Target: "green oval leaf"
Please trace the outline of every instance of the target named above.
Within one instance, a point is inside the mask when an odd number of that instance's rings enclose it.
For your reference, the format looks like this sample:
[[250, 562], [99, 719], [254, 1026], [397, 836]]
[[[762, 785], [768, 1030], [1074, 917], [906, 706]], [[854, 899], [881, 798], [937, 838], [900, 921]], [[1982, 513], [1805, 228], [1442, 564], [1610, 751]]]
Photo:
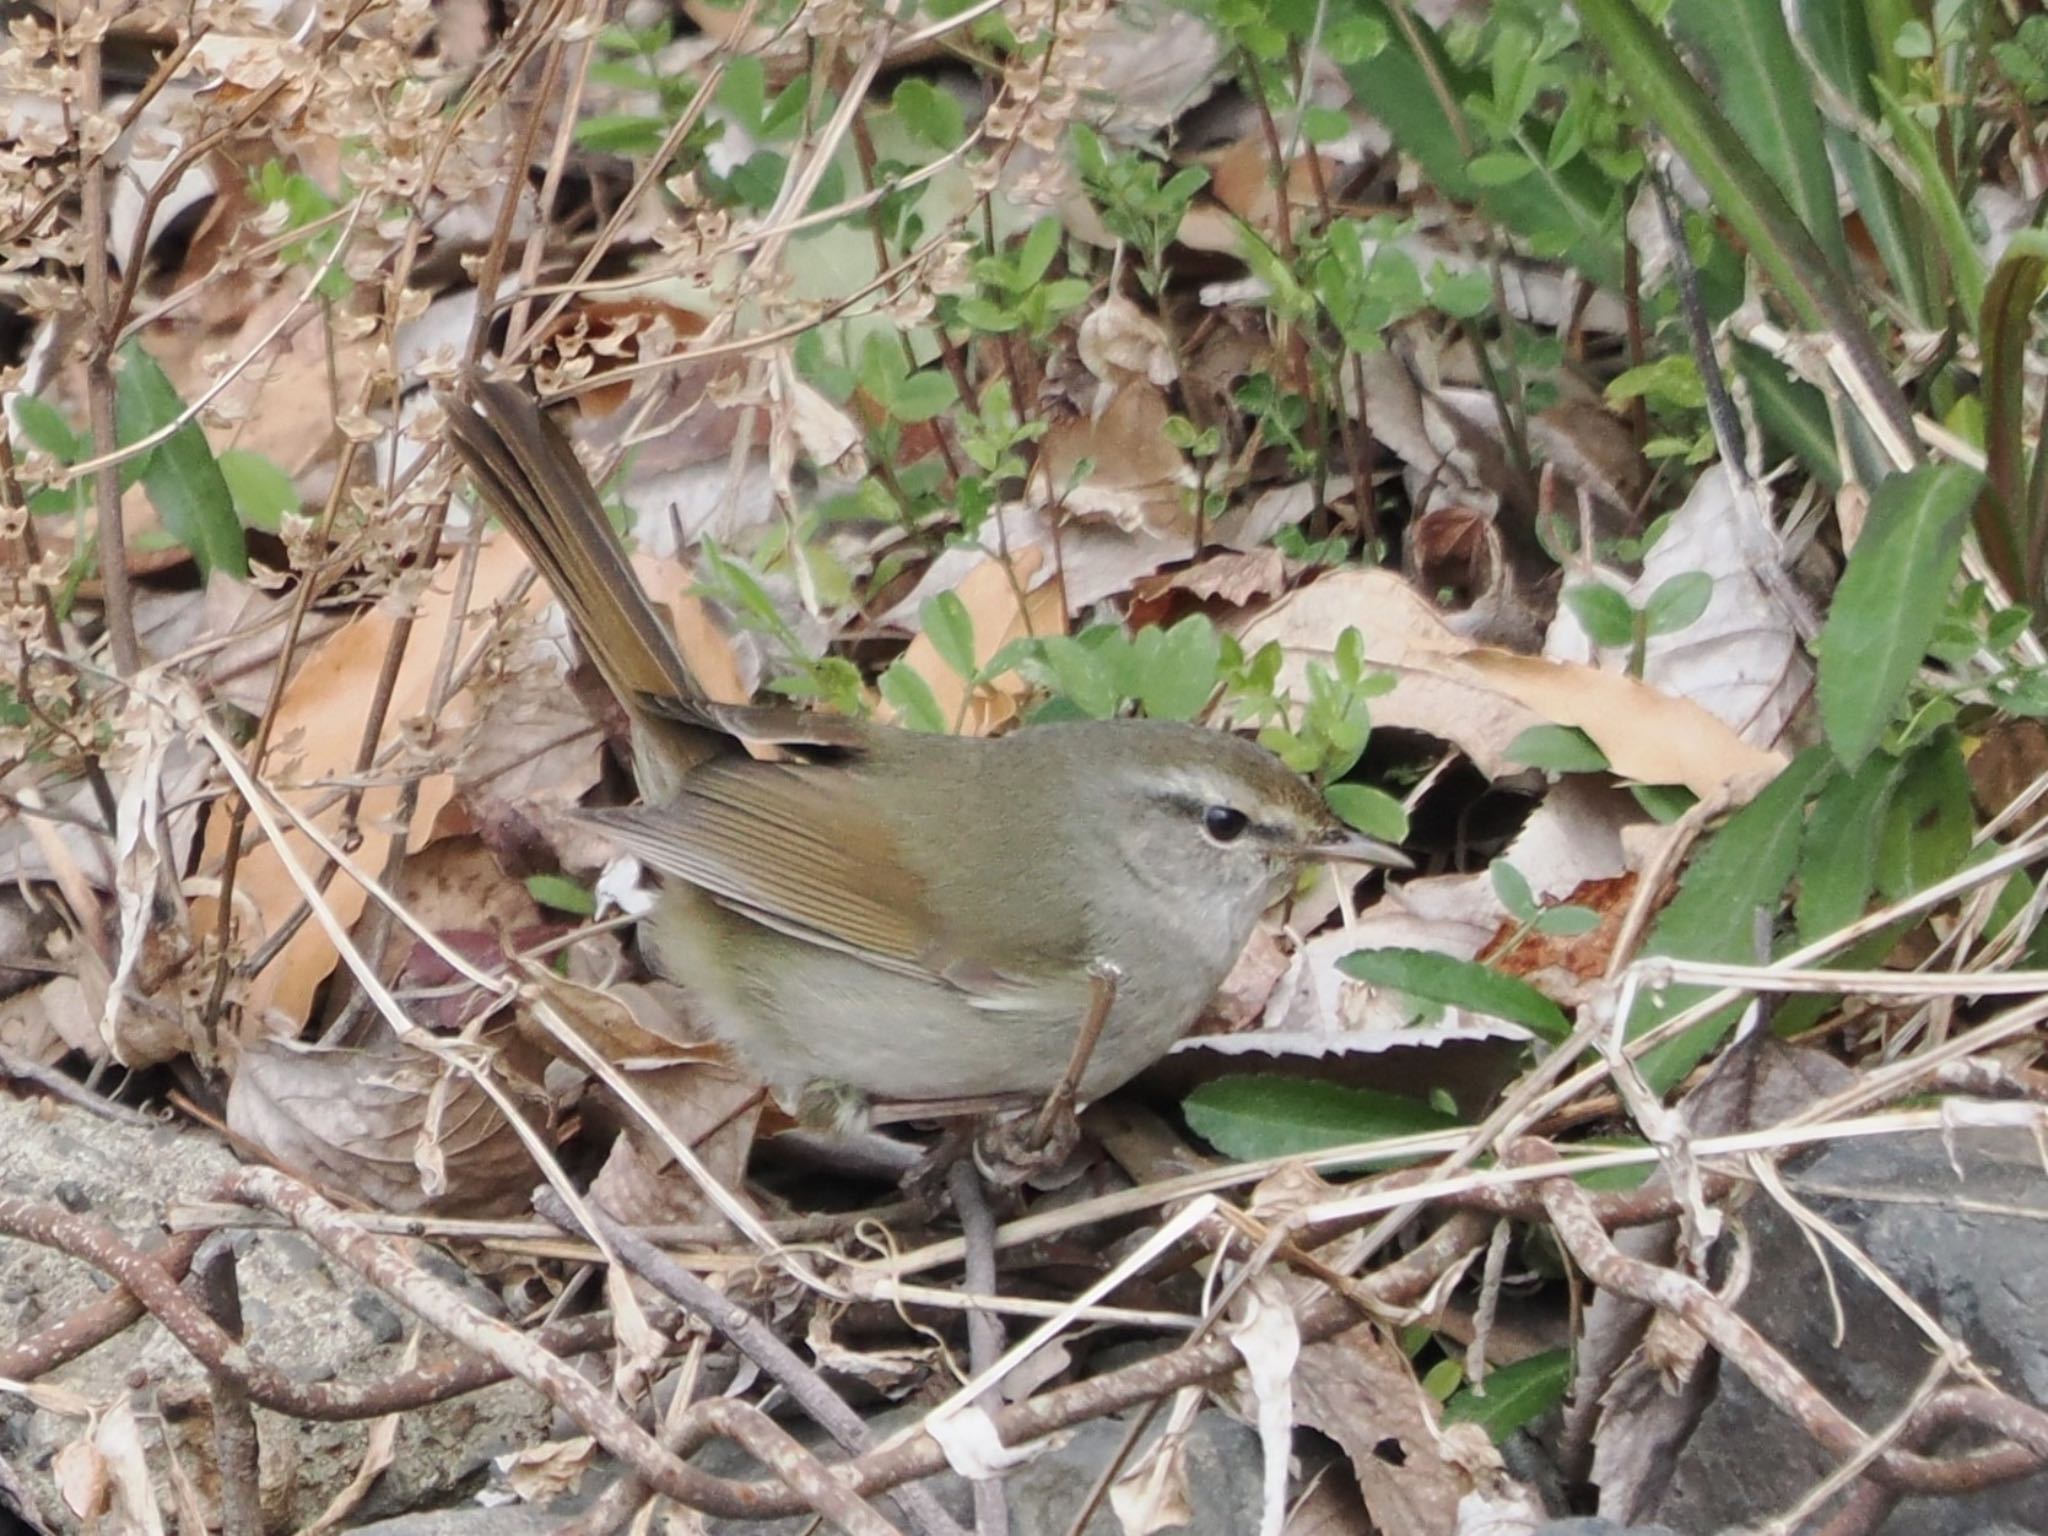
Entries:
[[1571, 1034], [1571, 1024], [1557, 1004], [1523, 981], [1474, 962], [1434, 952], [1402, 948], [1355, 951], [1338, 962], [1340, 970], [1353, 978], [1398, 990], [1410, 996], [1463, 1009], [1520, 1024], [1546, 1040], [1559, 1041]]
[[1469, 1386], [1453, 1395], [1443, 1409], [1443, 1422], [1479, 1424], [1496, 1443], [1561, 1402], [1572, 1381], [1571, 1351], [1557, 1348], [1488, 1372], [1483, 1383], [1483, 1394]]
[[1298, 1155], [1358, 1142], [1386, 1139], [1453, 1128], [1457, 1121], [1421, 1101], [1394, 1094], [1318, 1081], [1250, 1073], [1219, 1079], [1196, 1088], [1182, 1104], [1190, 1128], [1225, 1155], [1244, 1160]]
[[1868, 519], [1840, 582], [1819, 643], [1818, 700], [1824, 732], [1839, 761], [1853, 770], [1877, 745], [1907, 692], [1946, 609], [1949, 590], [1959, 567], [1965, 521], [1985, 479], [1978, 471], [1952, 464], [1928, 465], [1884, 479], [1873, 495]]

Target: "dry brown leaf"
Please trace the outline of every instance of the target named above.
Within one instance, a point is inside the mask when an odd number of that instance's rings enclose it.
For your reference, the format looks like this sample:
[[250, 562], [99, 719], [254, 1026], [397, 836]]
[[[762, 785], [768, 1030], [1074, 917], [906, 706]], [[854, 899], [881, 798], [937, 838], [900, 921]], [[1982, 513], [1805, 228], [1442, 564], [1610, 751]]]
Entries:
[[[1057, 419], [1043, 437], [1031, 482], [1031, 494], [1041, 502], [1056, 502], [1065, 513], [1075, 518], [1108, 520], [1127, 532], [1193, 536], [1193, 519], [1184, 493], [1197, 482], [1191, 466], [1166, 435], [1166, 423], [1173, 412], [1161, 388], [1133, 377], [1114, 390], [1097, 412]], [[1084, 462], [1089, 466], [1086, 476], [1077, 480]]]
[[[1024, 638], [1064, 633], [1065, 623], [1056, 586], [1030, 587], [1043, 559], [1037, 549], [1019, 551], [1009, 563], [984, 558], [953, 588], [973, 623], [975, 664], [982, 667], [1005, 646]], [[989, 735], [1012, 721], [1029, 686], [1014, 672], [977, 686], [970, 701], [967, 697], [967, 682], [942, 660], [928, 636], [919, 633], [904, 653], [903, 662], [925, 680], [938, 704], [941, 717], [967, 735]], [[894, 718], [886, 703], [877, 710], [882, 719]]]
[[[476, 1216], [500, 1215], [522, 1210], [535, 1178], [530, 1156], [515, 1129], [473, 1079], [386, 1035], [374, 1050], [257, 1039], [243, 1046], [225, 1110], [229, 1128], [283, 1167], [381, 1209]], [[432, 1194], [423, 1186], [425, 1168], [431, 1167], [444, 1187]]]
[[[1262, 135], [1249, 135], [1215, 154], [1203, 158], [1211, 173], [1210, 191], [1215, 201], [1199, 200], [1185, 214], [1177, 231], [1178, 241], [1192, 249], [1232, 255], [1240, 254], [1246, 239], [1240, 220], [1269, 238], [1278, 234], [1279, 199], [1271, 171], [1273, 154]], [[1327, 185], [1341, 174], [1334, 158], [1310, 150], [1296, 155], [1288, 164], [1286, 193], [1290, 209], [1307, 210], [1315, 208], [1319, 185]]]
[[57, 1452], [51, 1468], [54, 1483], [67, 1508], [82, 1521], [97, 1521], [111, 1505], [111, 1484], [105, 1459], [86, 1436], [68, 1443]]
[[695, 593], [695, 576], [685, 562], [636, 552], [632, 563], [650, 597], [668, 612], [680, 650], [696, 685], [714, 702], [742, 704], [751, 701], [754, 689], [727, 633], [718, 624], [704, 600]]
[[1268, 547], [1244, 552], [1233, 551], [1214, 555], [1180, 570], [1145, 578], [1131, 588], [1134, 600], [1153, 601], [1171, 592], [1182, 591], [1197, 599], [1212, 599], [1240, 608], [1260, 599], [1275, 596], [1285, 590], [1289, 563], [1277, 548]]
[[1410, 1362], [1394, 1340], [1369, 1323], [1302, 1350], [1294, 1380], [1297, 1418], [1337, 1442], [1347, 1455], [1376, 1528], [1409, 1536], [1449, 1536], [1457, 1529], [1458, 1502], [1468, 1490], [1467, 1477], [1441, 1453], [1433, 1403], [1416, 1380]]
[[[688, 1008], [681, 991], [667, 983], [625, 984], [601, 991], [531, 969], [528, 974], [564, 1023], [620, 1073], [674, 1138], [688, 1146], [727, 1189], [740, 1189], [764, 1100], [757, 1083], [736, 1068], [723, 1045], [691, 1036]], [[609, 1158], [591, 1186], [591, 1199], [616, 1218], [633, 1226], [719, 1219], [695, 1181], [678, 1173], [661, 1137], [600, 1081], [591, 1086], [583, 1103], [586, 1130], [616, 1134]], [[526, 1036], [566, 1062], [582, 1065], [569, 1046], [527, 1026]]]
[[1617, 776], [1642, 783], [1683, 785], [1704, 800], [1746, 781], [1765, 782], [1786, 764], [1784, 754], [1750, 746], [1734, 730], [1690, 700], [1677, 698], [1626, 675], [1476, 647], [1457, 659], [1456, 664], [1551, 722], [1583, 730], [1602, 751]]
[[1077, 353], [1084, 366], [1106, 386], [1140, 378], [1163, 389], [1178, 378], [1178, 366], [1170, 340], [1160, 322], [1123, 295], [1113, 293], [1082, 320], [1077, 335]]
[[1491, 777], [1513, 768], [1505, 751], [1524, 728], [1546, 722], [1576, 727], [1595, 740], [1618, 776], [1648, 783], [1681, 784], [1706, 798], [1727, 786], [1746, 783], [1782, 767], [1783, 757], [1746, 744], [1733, 730], [1693, 702], [1671, 696], [1625, 675], [1470, 645], [1449, 629], [1434, 608], [1391, 571], [1361, 570], [1334, 573], [1289, 595], [1240, 631], [1247, 651], [1274, 640], [1287, 652], [1281, 683], [1300, 691], [1309, 661], [1327, 662], [1345, 628], [1359, 631], [1368, 665], [1393, 672], [1397, 687], [1372, 705], [1374, 724], [1412, 729], [1450, 740]]
[[1165, 1428], [1111, 1485], [1109, 1499], [1124, 1536], [1154, 1536], [1157, 1532], [1185, 1527], [1194, 1519], [1187, 1474], [1187, 1432], [1206, 1395], [1201, 1389], [1185, 1389], [1177, 1395], [1172, 1416]]
[[93, 1445], [100, 1457], [111, 1486], [116, 1526], [126, 1536], [164, 1536], [164, 1526], [131, 1398], [124, 1393], [103, 1413], [93, 1430]]
[[[1811, 694], [1814, 672], [1801, 634], [1815, 633], [1817, 620], [1792, 582], [1785, 547], [1768, 518], [1766, 493], [1739, 485], [1721, 464], [1705, 470], [1644, 560], [1641, 573], [1633, 582], [1611, 581], [1640, 610], [1666, 581], [1682, 574], [1703, 574], [1712, 580], [1710, 601], [1697, 620], [1676, 632], [1649, 636], [1645, 648], [1644, 678], [1662, 692], [1694, 700], [1755, 745], [1776, 745]], [[1610, 671], [1624, 666], [1628, 648], [1595, 649], [1570, 604], [1560, 604], [1543, 650], [1551, 658], [1575, 662], [1597, 659]], [[1581, 569], [1572, 584], [1603, 580], [1600, 575]]]
[[500, 1459], [499, 1464], [512, 1491], [527, 1503], [545, 1504], [576, 1490], [592, 1462], [595, 1442], [589, 1435], [527, 1447]]
[[[388, 603], [342, 627], [310, 653], [284, 692], [273, 737], [276, 747], [263, 772], [284, 798], [331, 835], [340, 824], [343, 807], [338, 800], [315, 813], [329, 782], [352, 775], [357, 746], [398, 619]], [[336, 963], [336, 950], [319, 922], [305, 922], [270, 965], [250, 982], [242, 1000], [244, 1035], [298, 1033], [308, 1017], [314, 992]], [[412, 634], [391, 695], [382, 741], [391, 744], [422, 723], [437, 662], [453, 615], [454, 572], [438, 569], [416, 605]], [[237, 933], [237, 944], [250, 950], [289, 920], [301, 895], [277, 849], [260, 840], [240, 860], [237, 895], [252, 904], [262, 931]], [[365, 792], [359, 819], [364, 837], [352, 856], [358, 869], [381, 870], [396, 835], [388, 822], [400, 803], [397, 787], [382, 783]], [[524, 558], [509, 538], [488, 541], [479, 553], [469, 601], [478, 613], [501, 601], [525, 567]], [[436, 816], [453, 795], [453, 778], [437, 773], [422, 780], [406, 846], [415, 852], [429, 840]], [[324, 899], [343, 924], [352, 926], [366, 904], [366, 891], [345, 875], [330, 882]], [[430, 723], [435, 734], [451, 747], [471, 716], [467, 695], [458, 695]], [[215, 875], [222, 867], [229, 817], [210, 818], [201, 870]], [[309, 874], [320, 869], [322, 855], [302, 833], [287, 832], [292, 853]], [[194, 903], [194, 929], [209, 933], [213, 929], [212, 901]]]

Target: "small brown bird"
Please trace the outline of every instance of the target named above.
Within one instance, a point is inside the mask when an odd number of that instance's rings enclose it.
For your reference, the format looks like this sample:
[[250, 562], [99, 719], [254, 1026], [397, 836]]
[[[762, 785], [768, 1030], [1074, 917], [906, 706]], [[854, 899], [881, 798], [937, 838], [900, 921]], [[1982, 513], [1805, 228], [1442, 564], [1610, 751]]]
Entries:
[[[647, 598], [568, 441], [520, 388], [480, 382], [448, 406], [451, 439], [485, 498], [552, 587], [583, 646], [629, 714], [644, 806], [595, 814], [619, 845], [665, 878], [661, 897], [639, 928], [648, 963], [688, 992], [707, 1023], [780, 1093], [930, 1100], [1049, 1092], [1061, 1083], [1093, 1005], [1101, 1031], [1076, 1085], [1083, 1101], [1106, 1094], [1156, 1059], [1195, 1022], [1266, 909], [1309, 859], [1407, 864], [1399, 851], [1346, 829], [1313, 787], [1260, 747], [1227, 733], [1183, 724], [1127, 720], [1039, 725], [993, 740], [919, 733], [791, 708], [716, 706], [698, 693], [668, 629]], [[759, 761], [741, 742], [774, 743], [787, 760]]]

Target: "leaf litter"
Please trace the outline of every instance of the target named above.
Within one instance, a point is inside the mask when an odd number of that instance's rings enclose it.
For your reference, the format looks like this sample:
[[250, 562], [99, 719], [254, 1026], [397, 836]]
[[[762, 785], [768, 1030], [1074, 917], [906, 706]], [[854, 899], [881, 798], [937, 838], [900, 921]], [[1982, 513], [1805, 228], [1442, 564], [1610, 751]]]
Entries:
[[[686, 6], [700, 33], [575, 25], [526, 54], [480, 7], [279, 14], [208, 34], [157, 85], [109, 100], [131, 115], [104, 229], [70, 200], [87, 161], [13, 77], [56, 64], [54, 33], [34, 22], [6, 66], [22, 182], [3, 202], [26, 279], [24, 357], [9, 381], [5, 578], [28, 703], [10, 737], [1, 843], [24, 900], [51, 920], [10, 928], [0, 1046], [40, 1067], [216, 1120], [246, 1156], [287, 1171], [477, 1272], [513, 1258], [546, 1294], [542, 1312], [610, 1306], [627, 1397], [671, 1370], [678, 1341], [644, 1311], [668, 1286], [530, 1220], [532, 1186], [586, 1187], [591, 1209], [629, 1229], [672, 1234], [722, 1285], [795, 1339], [816, 1381], [863, 1381], [893, 1397], [934, 1397], [987, 1362], [969, 1361], [962, 1310], [1012, 1308], [1060, 1339], [1008, 1382], [1011, 1409], [1063, 1383], [1075, 1414], [1057, 1428], [1134, 1403], [1171, 1401], [1163, 1433], [1104, 1485], [1125, 1530], [1182, 1523], [1197, 1506], [1186, 1437], [1198, 1415], [1234, 1411], [1256, 1427], [1261, 1530], [1292, 1529], [1298, 1452], [1335, 1444], [1351, 1480], [1311, 1484], [1381, 1529], [1460, 1531], [1523, 1518], [1533, 1496], [1506, 1471], [1471, 1406], [1537, 1347], [1508, 1330], [1478, 1345], [1506, 1288], [1540, 1294], [1549, 1277], [1495, 1241], [1481, 1273], [1476, 1212], [1564, 1230], [1563, 1206], [1518, 1204], [1489, 1182], [1529, 1147], [1499, 1143], [1497, 1119], [1564, 1135], [1649, 1133], [1670, 1168], [1691, 1168], [1651, 1055], [1640, 1076], [1613, 1054], [1704, 989], [1666, 994], [1636, 954], [1700, 955], [1771, 985], [1768, 921], [1793, 882], [1802, 914], [1832, 912], [1867, 929], [1864, 966], [1961, 959], [1999, 921], [2037, 920], [2019, 886], [1886, 926], [1866, 909], [1958, 875], [1972, 843], [1971, 778], [2031, 703], [1995, 591], [1939, 615], [1977, 482], [1954, 469], [1878, 479], [1877, 544], [1855, 565], [1860, 485], [1816, 539], [1809, 457], [1763, 485], [1714, 462], [1688, 406], [1600, 388], [1641, 357], [1644, 296], [1616, 291], [1573, 227], [1530, 203], [1526, 139], [1443, 175], [1425, 115], [1374, 97], [1372, 71], [1407, 54], [1394, 38], [1323, 16], [1310, 36], [1159, 6], [990, 19], [975, 49], [943, 56], [816, 5], [791, 30]], [[866, 1216], [903, 1169], [900, 1143], [829, 1142], [821, 1153], [722, 1052], [697, 1038], [678, 994], [605, 927], [617, 876], [575, 811], [631, 792], [610, 706], [591, 701], [574, 649], [503, 535], [476, 526], [436, 455], [436, 398], [478, 347], [509, 349], [551, 391], [709, 698], [741, 703], [771, 689], [817, 706], [986, 735], [1088, 705], [1069, 693], [1049, 641], [1116, 654], [1100, 625], [1149, 626], [1186, 642], [1111, 663], [1112, 707], [1187, 697], [1186, 714], [1257, 731], [1335, 785], [1406, 801], [1415, 876], [1340, 882], [1326, 875], [1275, 909], [1218, 999], [1213, 1019], [1123, 1097], [1155, 1120], [1175, 1159], [1150, 1165], [1105, 1130], [1072, 1167], [1007, 1197], [997, 1293], [965, 1308], [926, 1272], [959, 1259], [928, 1207]], [[49, 1466], [64, 1506], [141, 1530], [204, 1499], [206, 1483], [154, 1465], [124, 1396]], [[118, 575], [74, 467], [118, 449], [93, 418], [108, 403], [76, 316], [91, 309], [163, 381], [115, 494], [130, 541]], [[1092, 1339], [1170, 1306], [1221, 1330], [1248, 1396], [1197, 1384], [1227, 1370], [1116, 1398]], [[1745, 838], [1807, 815], [1783, 784], [1828, 782], [1813, 752], [1869, 760], [1867, 859], [1836, 861], [1827, 880]], [[1206, 1159], [1439, 1135], [1427, 1179], [1342, 1157], [1286, 1211], [1217, 1199], [1241, 1175]], [[1329, 1208], [1410, 1189], [1444, 1244], [1436, 1270], [1414, 1288], [1368, 1235], [1360, 1257], [1301, 1246]], [[235, 796], [167, 701], [197, 686], [287, 821], [341, 840], [342, 869], [305, 829], [276, 845], [233, 814]], [[542, 1500], [630, 1450], [619, 1428], [519, 1451], [500, 1469], [516, 1493]], [[1171, 1200], [1201, 1263], [1146, 1297], [1083, 1297], [1151, 1237]], [[1610, 1390], [1587, 1463], [1620, 1499], [1642, 1473], [1655, 1407]], [[814, 118], [813, 51], [894, 70], [852, 115]], [[339, 1520], [389, 1468], [397, 1417], [360, 1445], [356, 1477], [296, 1518]], [[1887, 627], [1862, 595], [1911, 536], [1915, 623]], [[1374, 734], [1353, 743], [1319, 714], [1350, 668], [1391, 684], [1354, 705]], [[1829, 399], [1821, 435], [1866, 450], [1875, 384]], [[1114, 197], [1076, 173], [1067, 136], [1092, 122], [1120, 172]], [[1020, 1459], [975, 1417], [945, 1439], [963, 1461], [992, 1474]], [[1864, 1042], [1919, 1039], [1879, 1009], [1826, 1025], [1853, 1062]], [[1510, 95], [1534, 41], [1470, 17]], [[702, 81], [718, 128], [650, 159]], [[1211, 657], [1212, 674], [1149, 688], [1113, 666]], [[1581, 1076], [1544, 1098], [1596, 1031], [1619, 1097]], [[547, 218], [492, 223], [505, 187], [546, 183]], [[1637, 201], [1647, 286], [1684, 269]], [[372, 978], [395, 988], [432, 1052], [366, 1003]], [[1348, 1271], [1354, 1296], [1387, 1292], [1372, 1320], [1317, 1310]], [[1501, 988], [1520, 983], [1563, 1027], [1532, 1033]], [[1584, 101], [1555, 79], [1488, 111]], [[1673, 1181], [1683, 1216], [1705, 1230], [1699, 1176]], [[1560, 184], [1591, 173], [1544, 125]], [[1717, 817], [1720, 857], [1673, 866]], [[353, 1259], [431, 1312], [383, 1255]], [[1041, 69], [994, 28], [1040, 28]], [[1907, 641], [1867, 677], [1858, 660], [1887, 634]], [[124, 621], [159, 672], [119, 663]], [[999, 267], [1036, 248], [1036, 272], [1007, 288]], [[371, 956], [368, 972], [339, 967], [338, 932]], [[480, 325], [477, 280], [489, 273], [499, 325]], [[1832, 546], [1852, 560], [1827, 614]], [[1914, 694], [1937, 663], [1965, 681]]]

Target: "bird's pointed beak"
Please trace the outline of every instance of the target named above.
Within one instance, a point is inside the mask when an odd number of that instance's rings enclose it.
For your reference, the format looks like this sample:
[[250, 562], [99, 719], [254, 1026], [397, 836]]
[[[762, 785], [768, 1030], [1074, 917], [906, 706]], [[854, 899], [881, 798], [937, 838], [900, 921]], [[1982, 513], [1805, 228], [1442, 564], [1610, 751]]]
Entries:
[[1334, 861], [1377, 865], [1394, 869], [1411, 870], [1415, 868], [1414, 862], [1403, 852], [1393, 845], [1347, 829], [1341, 829], [1317, 842], [1313, 850], [1316, 856]]

